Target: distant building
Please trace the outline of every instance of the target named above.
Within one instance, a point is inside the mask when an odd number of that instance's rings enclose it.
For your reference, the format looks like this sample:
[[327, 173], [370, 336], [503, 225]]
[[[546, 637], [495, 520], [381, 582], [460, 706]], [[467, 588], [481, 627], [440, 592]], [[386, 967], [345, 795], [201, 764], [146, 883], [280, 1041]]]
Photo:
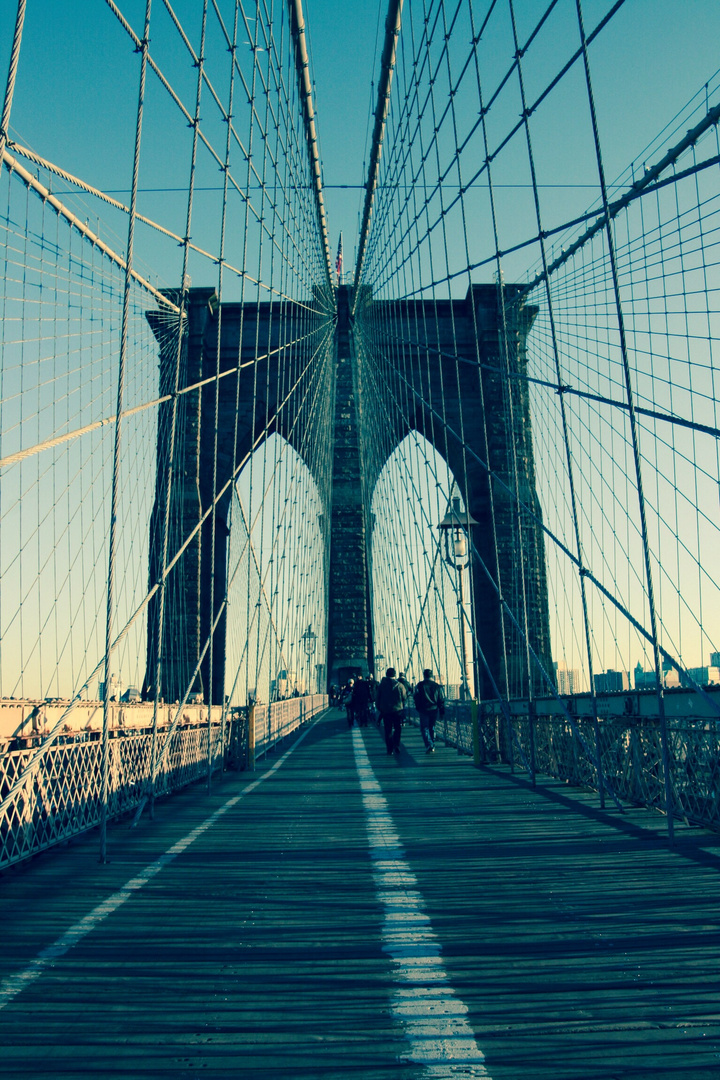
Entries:
[[568, 669], [564, 661], [554, 663], [555, 674], [556, 678], [556, 687], [559, 694], [569, 695], [580, 692], [580, 673], [578, 669]]
[[720, 668], [720, 652], [711, 652], [710, 657], [710, 666], [713, 667]]
[[629, 672], [617, 671], [608, 668], [604, 673], [594, 675], [594, 683], [596, 693], [602, 693], [621, 692], [630, 689], [630, 683]]
[[[119, 700], [121, 689], [121, 684], [119, 679], [113, 672], [109, 679], [109, 687], [108, 700], [115, 701]], [[98, 700], [105, 701], [105, 682], [101, 680], [98, 684]]]
[[634, 689], [657, 689], [657, 678], [655, 670], [645, 671], [643, 668], [639, 660], [634, 670]]
[[[687, 674], [677, 671], [668, 661], [663, 661], [662, 668], [662, 678], [663, 686], [669, 688], [694, 684], [699, 686], [714, 685], [720, 685], [720, 665], [712, 665], [687, 669]], [[655, 671], [644, 671], [639, 661], [634, 670], [634, 683], [635, 689], [655, 689], [657, 684]], [[716, 657], [720, 658], [720, 654], [712, 653], [710, 658]]]
[[[720, 667], [712, 665], [707, 667], [691, 668], [687, 669], [687, 674], [694, 683], [701, 686], [716, 684], [720, 684]], [[680, 679], [681, 683], [688, 684], [681, 674]]]

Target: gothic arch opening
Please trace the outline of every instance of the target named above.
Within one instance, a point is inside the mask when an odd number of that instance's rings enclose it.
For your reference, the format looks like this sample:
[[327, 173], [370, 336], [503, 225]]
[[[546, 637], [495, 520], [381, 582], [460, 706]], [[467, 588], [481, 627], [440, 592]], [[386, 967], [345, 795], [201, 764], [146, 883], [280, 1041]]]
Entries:
[[[414, 430], [404, 438], [381, 469], [371, 500], [371, 603], [376, 674], [381, 675], [389, 665], [405, 672], [412, 683], [421, 680], [423, 668], [430, 667], [446, 686], [450, 697], [460, 697], [464, 674], [462, 633], [464, 629], [466, 654], [472, 656], [469, 627], [470, 599], [468, 570], [463, 571], [464, 608], [460, 606], [459, 572], [446, 563], [439, 524], [445, 516], [452, 496], [460, 497], [453, 475], [444, 459], [420, 433]], [[471, 662], [467, 674], [470, 693], [475, 692]], [[464, 614], [461, 628], [460, 611]]]
[[252, 454], [234, 486], [228, 517], [228, 605], [226, 647], [225, 692], [232, 706], [255, 701], [269, 702], [300, 694], [325, 692], [327, 582], [325, 540], [325, 511], [317, 485], [302, 458], [281, 435], [273, 434]]

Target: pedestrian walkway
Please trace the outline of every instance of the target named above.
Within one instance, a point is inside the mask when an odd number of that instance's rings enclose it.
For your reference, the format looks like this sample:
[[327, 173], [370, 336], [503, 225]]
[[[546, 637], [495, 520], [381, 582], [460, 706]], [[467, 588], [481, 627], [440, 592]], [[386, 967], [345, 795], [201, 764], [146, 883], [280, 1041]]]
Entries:
[[447, 747], [427, 756], [417, 729], [404, 727], [402, 754], [390, 757], [376, 727], [348, 730], [344, 713], [334, 709], [251, 773], [227, 774], [209, 796], [200, 784], [158, 804], [155, 820], [116, 824], [109, 833], [110, 865], [98, 865], [95, 834], [0, 877], [3, 947], [0, 953], [0, 1075], [6, 1080], [23, 1077], [162, 1078], [345, 1078], [417, 1080], [473, 1076], [504, 1080], [717, 1079], [720, 1075], [720, 837], [681, 826], [674, 851], [668, 851], [663, 818], [645, 810], [599, 810], [596, 796], [539, 778], [537, 788], [505, 769], [479, 768]]

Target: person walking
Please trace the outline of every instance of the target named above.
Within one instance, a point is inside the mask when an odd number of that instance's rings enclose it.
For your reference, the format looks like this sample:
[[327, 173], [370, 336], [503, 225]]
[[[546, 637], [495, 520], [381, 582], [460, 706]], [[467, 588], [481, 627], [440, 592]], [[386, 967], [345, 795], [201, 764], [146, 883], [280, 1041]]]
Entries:
[[405, 687], [396, 677], [395, 668], [389, 667], [379, 685], [377, 704], [383, 722], [387, 754], [400, 754], [401, 733], [407, 695]]
[[370, 683], [363, 678], [362, 674], [358, 674], [353, 688], [351, 701], [354, 716], [359, 726], [367, 726], [369, 717], [369, 712], [372, 698]]
[[407, 703], [410, 699], [413, 692], [413, 688], [405, 676], [405, 672], [400, 672], [397, 677], [399, 682], [402, 684], [406, 692], [406, 700], [402, 714], [402, 723], [404, 724], [407, 718]]
[[354, 723], [353, 696], [354, 680], [350, 679], [346, 685], [342, 694], [342, 703], [344, 704], [346, 711], [348, 727], [352, 728]]
[[368, 683], [370, 690], [370, 700], [369, 713], [370, 717], [374, 723], [378, 723], [379, 717], [377, 706], [378, 684], [373, 674], [370, 672], [368, 679]]
[[423, 673], [423, 680], [419, 683], [414, 692], [414, 700], [419, 716], [421, 733], [427, 753], [433, 753], [435, 748], [435, 725], [439, 716], [444, 716], [445, 701], [443, 689], [432, 677], [433, 672], [429, 669], [425, 669]]

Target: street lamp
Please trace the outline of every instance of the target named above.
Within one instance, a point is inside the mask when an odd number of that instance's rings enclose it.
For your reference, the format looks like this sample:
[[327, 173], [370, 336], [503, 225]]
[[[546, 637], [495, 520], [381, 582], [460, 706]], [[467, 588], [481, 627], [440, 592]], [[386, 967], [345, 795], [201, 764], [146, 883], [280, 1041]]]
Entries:
[[308, 658], [308, 688], [312, 693], [311, 678], [311, 669], [310, 658], [315, 652], [317, 641], [317, 637], [309, 624], [307, 628], [301, 637], [304, 649]]
[[451, 506], [443, 519], [437, 527], [442, 532], [443, 556], [446, 563], [457, 571], [458, 579], [457, 593], [461, 651], [461, 699], [465, 700], [471, 696], [469, 681], [470, 665], [466, 627], [466, 614], [464, 572], [471, 560], [470, 528], [478, 523], [469, 512], [460, 510], [460, 497], [452, 497]]

